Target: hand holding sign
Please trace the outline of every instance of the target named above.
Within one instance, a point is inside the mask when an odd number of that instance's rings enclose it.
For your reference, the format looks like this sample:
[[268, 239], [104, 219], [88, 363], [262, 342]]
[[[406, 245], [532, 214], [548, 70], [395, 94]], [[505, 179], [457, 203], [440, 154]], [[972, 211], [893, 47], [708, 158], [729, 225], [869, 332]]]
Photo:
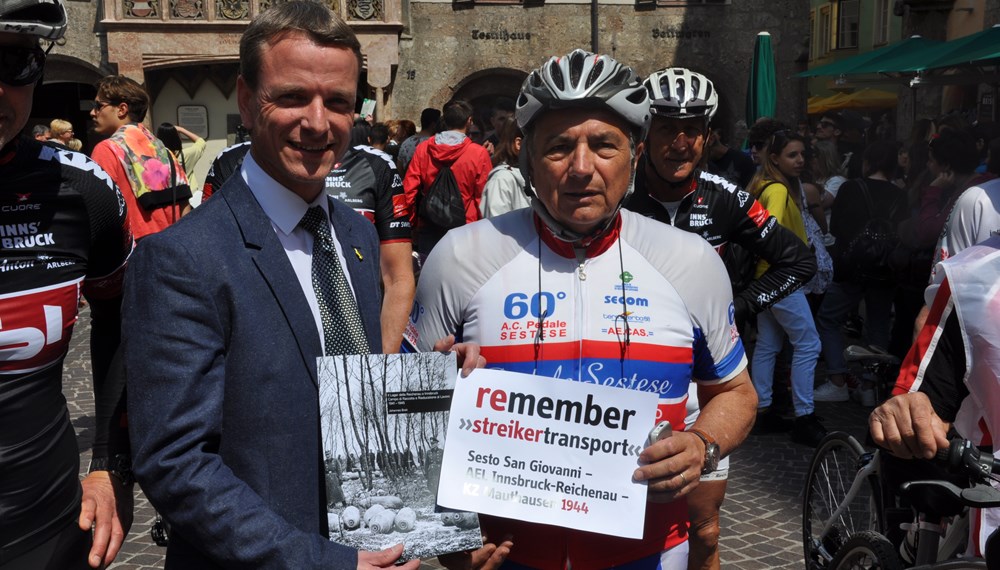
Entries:
[[667, 503], [690, 492], [699, 484], [702, 465], [704, 461], [704, 445], [700, 438], [690, 433], [682, 432], [674, 432], [671, 436], [660, 439], [646, 448], [639, 456], [639, 460], [643, 465], [634, 471], [633, 478], [637, 481], [648, 482], [648, 501], [653, 502]]
[[641, 538], [644, 520], [634, 513], [645, 512], [646, 492], [645, 483], [631, 479], [655, 416], [657, 394], [494, 370], [482, 369], [455, 384], [438, 499], [442, 506], [630, 538]]

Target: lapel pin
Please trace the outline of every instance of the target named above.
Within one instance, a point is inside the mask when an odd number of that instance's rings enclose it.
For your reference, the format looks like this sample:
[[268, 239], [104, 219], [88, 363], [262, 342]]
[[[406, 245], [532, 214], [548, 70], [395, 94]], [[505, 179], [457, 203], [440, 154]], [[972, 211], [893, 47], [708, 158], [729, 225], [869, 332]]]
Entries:
[[354, 251], [359, 261], [363, 261], [363, 256], [359, 248], [355, 247], [354, 246]]

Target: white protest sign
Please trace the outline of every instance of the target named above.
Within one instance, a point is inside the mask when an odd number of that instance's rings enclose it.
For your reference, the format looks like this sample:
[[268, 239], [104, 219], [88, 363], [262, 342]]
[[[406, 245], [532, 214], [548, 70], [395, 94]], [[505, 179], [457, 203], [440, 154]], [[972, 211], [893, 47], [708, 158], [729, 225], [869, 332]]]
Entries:
[[466, 378], [459, 378], [453, 395], [437, 501], [445, 507], [629, 538], [642, 538], [647, 489], [645, 483], [635, 483], [631, 478], [654, 421], [658, 397], [652, 393], [480, 368]]

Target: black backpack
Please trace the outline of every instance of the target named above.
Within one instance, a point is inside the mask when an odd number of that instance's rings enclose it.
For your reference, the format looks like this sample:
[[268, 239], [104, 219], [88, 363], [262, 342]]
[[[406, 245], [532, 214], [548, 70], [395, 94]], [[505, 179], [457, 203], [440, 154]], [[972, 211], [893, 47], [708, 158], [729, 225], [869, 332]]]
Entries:
[[435, 178], [421, 198], [418, 208], [418, 215], [421, 219], [438, 228], [446, 230], [462, 226], [466, 223], [466, 215], [464, 201], [456, 179], [451, 169], [451, 164], [442, 163]]
[[893, 252], [900, 243], [896, 230], [896, 225], [892, 220], [894, 208], [882, 215], [876, 211], [866, 183], [862, 178], [859, 183], [871, 217], [866, 223], [862, 231], [847, 245], [847, 260], [854, 273], [855, 280], [866, 281], [889, 281], [893, 279], [893, 272], [889, 263]]

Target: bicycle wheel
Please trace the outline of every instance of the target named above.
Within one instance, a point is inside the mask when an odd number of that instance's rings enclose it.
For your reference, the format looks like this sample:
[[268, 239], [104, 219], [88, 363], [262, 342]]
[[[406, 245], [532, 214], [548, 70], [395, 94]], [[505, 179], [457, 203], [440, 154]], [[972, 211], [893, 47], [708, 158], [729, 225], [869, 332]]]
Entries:
[[[819, 444], [810, 464], [803, 496], [802, 524], [804, 553], [807, 570], [830, 569], [830, 562], [841, 547], [856, 533], [867, 530], [882, 531], [881, 506], [877, 487], [870, 480], [863, 482], [838, 516], [833, 516], [844, 501], [858, 473], [860, 460], [865, 451], [854, 438], [844, 432], [832, 432]], [[829, 530], [823, 532], [829, 521]]]
[[872, 531], [860, 531], [852, 536], [839, 550], [829, 565], [831, 570], [902, 570], [903, 566], [891, 543], [883, 535]]

